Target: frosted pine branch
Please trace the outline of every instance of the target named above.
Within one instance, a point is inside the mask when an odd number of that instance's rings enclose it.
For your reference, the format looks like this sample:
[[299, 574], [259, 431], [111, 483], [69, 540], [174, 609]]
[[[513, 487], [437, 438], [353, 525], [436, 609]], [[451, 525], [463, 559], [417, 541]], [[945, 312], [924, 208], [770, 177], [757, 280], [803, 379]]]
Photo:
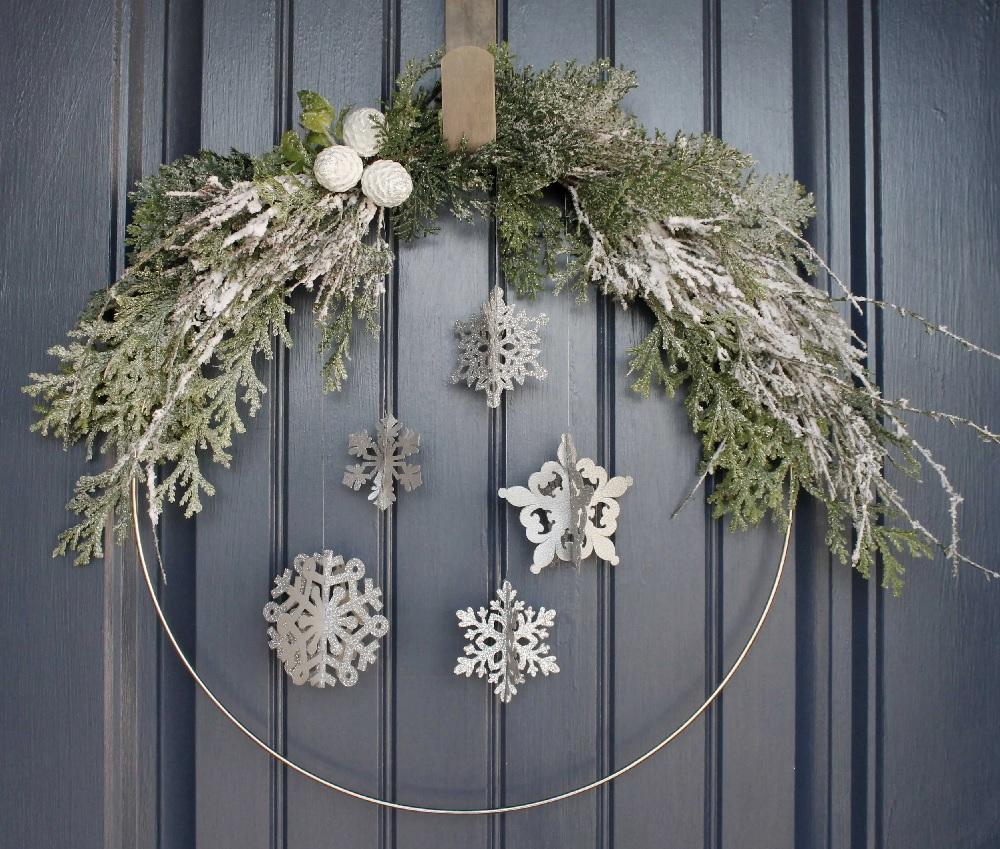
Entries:
[[[407, 64], [380, 134], [380, 156], [403, 164], [414, 183], [410, 200], [390, 212], [394, 235], [407, 239], [433, 232], [440, 210], [465, 218], [488, 211], [497, 221], [500, 262], [506, 281], [524, 297], [574, 281], [583, 294], [591, 284], [623, 305], [644, 302], [654, 315], [652, 330], [630, 353], [636, 390], [648, 394], [655, 383], [681, 396], [704, 457], [693, 493], [711, 472], [713, 510], [739, 529], [771, 515], [780, 523], [803, 491], [827, 506], [830, 550], [867, 576], [881, 560], [884, 583], [898, 590], [905, 555], [924, 555], [939, 546], [951, 560], [997, 575], [960, 551], [959, 512], [962, 499], [942, 464], [908, 432], [900, 417], [909, 412], [969, 428], [991, 445], [1000, 441], [995, 430], [958, 415], [885, 399], [866, 367], [866, 349], [842, 315], [842, 301], [861, 314], [868, 305], [891, 310], [992, 360], [1000, 355], [900, 306], [855, 295], [802, 235], [814, 211], [811, 197], [790, 178], [758, 176], [751, 158], [712, 136], [649, 134], [619, 105], [636, 77], [605, 62], [518, 69], [505, 45], [495, 48], [498, 140], [476, 152], [449, 151], [441, 136], [440, 86], [419, 87], [441, 56]], [[357, 191], [326, 193], [309, 177], [316, 152], [336, 140], [335, 109], [316, 92], [302, 98], [305, 138], [287, 132], [278, 147], [261, 157], [204, 152], [166, 166], [138, 186], [129, 230], [129, 267], [119, 281], [93, 299], [66, 344], [52, 348], [61, 370], [33, 377], [28, 392], [40, 400], [39, 431], [113, 455], [110, 467], [79, 479], [71, 505], [81, 521], [61, 537], [59, 550], [76, 549], [80, 563], [100, 554], [106, 516], [113, 515], [120, 533], [127, 527], [129, 482], [144, 480], [153, 522], [166, 500], [177, 500], [190, 515], [213, 490], [200, 465], [204, 455], [228, 465], [232, 437], [260, 407], [266, 387], [256, 374], [255, 356], [271, 356], [275, 338], [288, 345], [289, 295], [310, 290], [326, 353], [325, 385], [336, 388], [344, 380], [354, 320], [373, 322], [391, 260], [381, 213]], [[885, 471], [891, 464], [916, 477], [922, 466], [932, 469], [949, 500], [950, 536], [945, 544], [909, 511]], [[809, 277], [824, 270], [840, 299], [812, 286]], [[569, 209], [549, 202], [553, 186], [568, 193]]]
[[[84, 520], [61, 537], [59, 551], [77, 548], [79, 563], [101, 554], [104, 514], [113, 513], [121, 533], [129, 519], [129, 487], [134, 479], [144, 483], [150, 521], [158, 520], [164, 499], [180, 502], [188, 516], [201, 510], [200, 493], [214, 494], [200, 467], [199, 452], [208, 449], [215, 461], [228, 466], [232, 435], [244, 431], [243, 415], [255, 415], [267, 388], [256, 375], [252, 358], [259, 352], [270, 358], [274, 337], [287, 346], [291, 341], [285, 325], [289, 296], [298, 288], [314, 289], [317, 321], [329, 326], [331, 319], [373, 313], [390, 265], [390, 252], [380, 233], [367, 239], [378, 209], [357, 192], [338, 194], [318, 190], [310, 177], [286, 175], [269, 179], [236, 181], [227, 188], [211, 177], [200, 189], [165, 193], [166, 198], [198, 202], [199, 211], [178, 222], [148, 255], [144, 253], [92, 309], [73, 336], [84, 341], [53, 350], [66, 366], [65, 374], [32, 376], [30, 391], [49, 405], [37, 427], [72, 442], [84, 435], [91, 443], [100, 433], [116, 458], [106, 471], [80, 479], [71, 506]], [[347, 347], [335, 346], [336, 369]], [[156, 468], [166, 465], [165, 475], [157, 479]]]
[[[747, 480], [727, 490], [725, 480], [714, 496], [737, 522], [743, 509], [748, 523], [757, 517], [741, 493], [741, 486], [769, 487], [772, 503], [783, 486], [802, 487], [828, 502], [844, 505], [854, 529], [854, 544], [847, 559], [855, 567], [868, 572], [874, 550], [884, 551], [881, 503], [898, 507], [902, 500], [882, 472], [888, 457], [888, 435], [878, 422], [895, 406], [916, 411], [906, 402], [886, 403], [864, 368], [865, 351], [834, 306], [834, 302], [800, 276], [792, 262], [757, 252], [749, 242], [722, 240], [723, 220], [674, 217], [648, 223], [644, 230], [614, 247], [595, 229], [574, 187], [569, 188], [577, 219], [587, 231], [592, 246], [584, 266], [590, 279], [608, 294], [626, 302], [639, 298], [650, 304], [662, 328], [662, 352], [675, 371], [692, 363], [691, 338], [707, 351], [706, 371], [730, 376], [740, 394], [774, 422], [768, 427], [788, 433], [788, 444], [773, 449], [773, 459], [786, 455], [785, 473], [768, 480], [770, 460], [760, 470], [760, 480]], [[699, 405], [688, 406], [696, 431], [703, 434], [707, 459], [703, 469], [719, 467], [738, 480], [745, 478], [747, 440], [738, 441]], [[943, 468], [895, 417], [894, 441], [907, 456], [913, 451], [934, 469], [949, 499], [952, 534], [946, 553], [953, 564], [967, 561], [959, 555], [958, 510], [961, 500]], [[754, 297], [750, 297], [727, 270], [729, 262], [753, 270]], [[983, 438], [993, 439], [993, 433], [957, 416], [921, 410], [935, 417], [972, 426]], [[908, 527], [933, 545], [937, 542], [920, 523], [910, 520]], [[798, 465], [786, 459], [793, 450], [802, 453]], [[719, 403], [710, 386], [708, 406]], [[895, 510], [904, 520], [910, 514]]]
[[945, 325], [933, 321], [909, 309], [890, 302], [861, 296], [852, 296], [853, 301], [858, 303], [869, 304], [884, 310], [895, 312], [902, 317], [913, 320], [922, 325], [929, 334], [938, 334], [950, 339], [969, 351], [977, 353], [995, 360], [1000, 360], [1000, 354], [979, 345], [953, 331]]

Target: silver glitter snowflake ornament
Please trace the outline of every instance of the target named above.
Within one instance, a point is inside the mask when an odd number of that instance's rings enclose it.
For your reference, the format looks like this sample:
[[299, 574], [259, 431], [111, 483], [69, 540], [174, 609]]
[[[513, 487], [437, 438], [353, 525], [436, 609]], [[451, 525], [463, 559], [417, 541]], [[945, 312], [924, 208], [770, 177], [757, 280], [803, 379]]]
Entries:
[[405, 462], [407, 458], [419, 453], [420, 446], [420, 435], [414, 431], [403, 427], [394, 416], [388, 415], [379, 422], [376, 438], [372, 438], [366, 431], [349, 435], [348, 453], [360, 459], [360, 462], [346, 467], [343, 483], [357, 492], [369, 480], [372, 484], [369, 499], [381, 510], [386, 510], [396, 501], [395, 486], [397, 480], [408, 493], [422, 485], [421, 466]]
[[528, 487], [518, 486], [499, 489], [498, 495], [514, 506], [521, 507], [520, 520], [526, 530], [528, 539], [536, 545], [531, 572], [537, 573], [557, 560], [571, 562], [577, 567], [592, 553], [616, 566], [619, 561], [611, 535], [615, 532], [620, 509], [616, 499], [622, 496], [634, 480], [629, 476], [609, 476], [607, 471], [589, 458], [578, 458], [575, 445], [570, 434], [563, 434], [557, 454], [559, 461], [546, 461], [540, 471], [529, 476]]
[[515, 382], [520, 385], [530, 376], [542, 381], [548, 373], [538, 362], [537, 358], [541, 351], [538, 329], [549, 321], [545, 314], [534, 316], [505, 303], [502, 288], [496, 285], [482, 309], [482, 314], [456, 323], [456, 332], [459, 338], [459, 361], [451, 379], [456, 383], [464, 381], [476, 391], [486, 390], [488, 407], [495, 408], [499, 406], [502, 391], [513, 389]]
[[504, 581], [495, 599], [490, 601], [488, 610], [482, 606], [475, 612], [472, 607], [457, 611], [458, 627], [467, 629], [463, 637], [470, 642], [464, 646], [465, 657], [458, 657], [454, 673], [460, 676], [471, 677], [474, 672], [480, 678], [487, 676], [489, 683], [494, 684], [494, 692], [502, 702], [509, 703], [517, 691], [517, 686], [525, 682], [526, 674], [535, 677], [539, 671], [545, 676], [560, 672], [555, 655], [549, 655], [550, 647], [544, 641], [554, 623], [556, 612], [542, 607], [537, 613], [522, 600], [516, 599], [517, 593], [508, 581]]
[[[299, 554], [294, 561], [294, 571], [287, 569], [275, 578], [272, 599], [263, 610], [265, 619], [274, 625], [268, 629], [269, 643], [295, 685], [308, 683], [316, 687], [334, 686], [337, 682], [349, 687], [357, 683], [359, 673], [375, 662], [379, 639], [387, 634], [389, 627], [387, 618], [377, 612], [382, 609], [381, 590], [374, 587], [371, 579], [364, 578], [365, 566], [358, 558], [346, 561], [328, 550], [311, 556]], [[363, 578], [363, 590], [358, 588]]]

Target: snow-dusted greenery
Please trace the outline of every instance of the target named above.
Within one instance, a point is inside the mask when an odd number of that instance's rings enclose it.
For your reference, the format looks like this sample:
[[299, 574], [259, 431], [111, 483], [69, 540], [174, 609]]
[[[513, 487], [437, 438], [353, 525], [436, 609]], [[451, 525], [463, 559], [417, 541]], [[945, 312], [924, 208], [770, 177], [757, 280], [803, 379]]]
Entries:
[[[961, 500], [940, 464], [908, 432], [901, 415], [915, 412], [974, 427], [989, 443], [1000, 441], [992, 431], [957, 417], [883, 398], [865, 366], [866, 351], [841, 315], [839, 303], [807, 280], [823, 263], [801, 235], [813, 212], [811, 198], [791, 179], [756, 176], [752, 159], [712, 136], [650, 135], [618, 105], [635, 83], [634, 75], [604, 63], [518, 69], [504, 46], [496, 50], [498, 140], [475, 152], [446, 150], [440, 129], [440, 86], [420, 87], [440, 56], [407, 66], [388, 109], [379, 156], [403, 163], [414, 181], [412, 197], [390, 215], [395, 235], [406, 240], [431, 233], [442, 210], [464, 218], [486, 213], [497, 219], [503, 273], [522, 296], [570, 284], [584, 293], [591, 284], [625, 306], [639, 301], [653, 313], [652, 330], [629, 356], [637, 391], [679, 390], [704, 452], [700, 479], [714, 474], [713, 509], [739, 527], [755, 524], [770, 512], [781, 523], [804, 491], [827, 505], [830, 549], [867, 576], [881, 555], [884, 584], [898, 590], [903, 569], [898, 552], [921, 556], [940, 546], [955, 565], [964, 561], [995, 575], [959, 552], [958, 511]], [[38, 431], [109, 452], [115, 459], [100, 473], [81, 478], [71, 505], [82, 521], [61, 536], [58, 552], [75, 549], [80, 563], [100, 555], [105, 518], [112, 514], [121, 533], [129, 517], [129, 487], [134, 479], [144, 482], [154, 521], [165, 499], [181, 501], [190, 515], [201, 509], [200, 494], [213, 492], [198, 463], [201, 452], [226, 465], [232, 434], [244, 430], [240, 409], [253, 416], [264, 388], [252, 368], [255, 353], [271, 356], [272, 336], [288, 345], [289, 294], [298, 287], [315, 291], [315, 314], [324, 329], [327, 386], [340, 386], [354, 317], [372, 318], [392, 259], [381, 212], [357, 190], [329, 194], [309, 177], [315, 153], [336, 141], [344, 118], [316, 93], [302, 92], [304, 140], [291, 131], [264, 157], [202, 153], [167, 166], [138, 186], [129, 233], [130, 267], [121, 280], [95, 295], [67, 344], [51, 350], [63, 365], [57, 374], [33, 375], [27, 391], [40, 399]], [[917, 476], [925, 463], [950, 497], [950, 533], [942, 540], [910, 513], [884, 471], [891, 465]], [[845, 290], [843, 300], [860, 310], [866, 301]], [[997, 356], [941, 329], [972, 351]]]
[[340, 386], [354, 317], [373, 318], [393, 258], [379, 226], [374, 239], [367, 238], [379, 210], [357, 192], [334, 194], [319, 188], [310, 176], [281, 173], [279, 160], [203, 153], [165, 167], [136, 191], [137, 211], [128, 233], [132, 262], [123, 277], [106, 290], [96, 293], [70, 336], [70, 343], [50, 349], [63, 365], [56, 374], [33, 374], [27, 391], [42, 400], [36, 429], [71, 443], [85, 441], [90, 456], [96, 447], [115, 458], [103, 471], [79, 478], [70, 506], [82, 520], [60, 536], [57, 555], [73, 548], [81, 564], [101, 555], [104, 521], [114, 515], [119, 535], [124, 533], [130, 517], [129, 489], [134, 478], [145, 482], [151, 517], [155, 521], [165, 499], [180, 501], [189, 516], [201, 510], [201, 495], [215, 492], [201, 470], [200, 455], [207, 451], [215, 461], [228, 466], [232, 434], [245, 431], [240, 406], [251, 416], [258, 410], [265, 387], [254, 370], [254, 354], [271, 357], [273, 337], [290, 346], [286, 322], [290, 295], [297, 287], [315, 291], [315, 315], [323, 327], [323, 346], [331, 351], [325, 369], [328, 386]]

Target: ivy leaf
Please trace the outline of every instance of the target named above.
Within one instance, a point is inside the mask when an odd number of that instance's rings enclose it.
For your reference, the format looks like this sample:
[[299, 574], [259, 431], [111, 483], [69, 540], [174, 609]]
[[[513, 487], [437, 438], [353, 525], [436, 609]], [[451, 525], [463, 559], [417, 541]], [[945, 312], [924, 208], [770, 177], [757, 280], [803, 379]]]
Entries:
[[334, 124], [333, 133], [334, 138], [343, 138], [343, 130], [344, 120], [350, 111], [350, 107], [343, 107], [337, 114]]
[[314, 151], [321, 149], [334, 143], [334, 139], [329, 130], [336, 117], [336, 113], [332, 105], [322, 96], [318, 93], [306, 90], [298, 91], [298, 96], [302, 110], [300, 117], [300, 125], [308, 131], [307, 140], [307, 146]]
[[325, 132], [313, 132], [311, 131], [306, 134], [305, 145], [308, 151], [314, 154], [327, 147], [331, 146], [334, 142], [330, 135]]
[[328, 100], [317, 92], [309, 90], [299, 90], [297, 94], [302, 111], [328, 111], [332, 117], [334, 111], [332, 106]]
[[295, 130], [288, 130], [282, 135], [280, 146], [280, 155], [292, 173], [302, 173], [309, 168], [309, 154]]
[[301, 89], [298, 93], [302, 114], [300, 120], [302, 124], [308, 128], [307, 121], [314, 123], [316, 131], [323, 131], [328, 130], [332, 123], [335, 115], [335, 110], [328, 100], [316, 92]]
[[299, 122], [306, 130], [324, 135], [329, 136], [329, 129], [332, 122], [332, 114], [328, 115], [320, 112], [303, 112]]

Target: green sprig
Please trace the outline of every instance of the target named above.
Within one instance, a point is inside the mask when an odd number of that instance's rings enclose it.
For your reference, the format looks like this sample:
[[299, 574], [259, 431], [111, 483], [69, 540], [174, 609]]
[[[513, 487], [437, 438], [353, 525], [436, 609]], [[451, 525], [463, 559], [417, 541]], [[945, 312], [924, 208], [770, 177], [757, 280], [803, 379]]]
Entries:
[[[915, 444], [861, 369], [846, 326], [841, 335], [819, 332], [842, 321], [828, 297], [802, 280], [820, 262], [801, 234], [813, 214], [812, 198], [794, 180], [756, 176], [751, 158], [715, 137], [650, 134], [620, 106], [636, 77], [606, 61], [518, 68], [506, 45], [495, 46], [497, 139], [476, 151], [448, 149], [441, 130], [441, 85], [432, 79], [442, 53], [406, 65], [386, 110], [378, 157], [401, 162], [414, 182], [409, 200], [389, 213], [394, 237], [411, 240], [434, 232], [442, 211], [467, 220], [478, 214], [495, 217], [502, 274], [520, 294], [530, 296], [571, 283], [583, 293], [592, 285], [626, 303], [638, 300], [652, 311], [652, 328], [629, 354], [635, 389], [646, 397], [658, 386], [678, 394], [703, 448], [702, 473], [715, 475], [709, 503], [736, 528], [751, 527], [770, 514], [780, 523], [803, 492], [827, 506], [830, 550], [868, 576], [881, 560], [884, 584], [898, 591], [903, 570], [900, 554], [927, 555], [935, 539], [909, 516], [880, 466], [888, 461], [916, 474]], [[375, 211], [356, 189], [332, 199], [309, 178], [316, 153], [340, 139], [345, 114], [316, 92], [300, 91], [302, 136], [291, 130], [265, 155], [199, 153], [163, 167], [136, 187], [127, 238], [131, 266], [117, 283], [93, 296], [66, 344], [50, 349], [61, 365], [53, 374], [33, 374], [26, 391], [38, 400], [38, 431], [116, 458], [108, 469], [80, 478], [70, 505], [81, 521], [62, 535], [56, 553], [74, 550], [80, 564], [100, 555], [107, 516], [123, 534], [129, 519], [129, 487], [159, 469], [150, 493], [153, 505], [177, 500], [191, 516], [215, 490], [200, 467], [203, 456], [228, 466], [232, 438], [260, 408], [265, 387], [255, 371], [256, 360], [291, 340], [286, 327], [291, 290], [315, 287], [326, 388], [338, 389], [346, 378], [352, 332], [356, 319], [376, 330], [378, 299], [393, 258], [378, 215], [375, 235], [362, 239]], [[749, 346], [773, 311], [788, 309], [774, 327], [798, 327], [802, 351], [777, 365], [800, 381], [813, 381], [830, 408], [747, 381], [747, 370], [761, 369], [760, 352]], [[315, 280], [308, 248], [342, 241], [341, 265]], [[727, 292], [720, 300], [691, 290], [712, 285]], [[670, 286], [691, 300], [686, 307], [673, 303]], [[858, 448], [866, 455], [864, 468], [852, 468]], [[234, 280], [242, 286], [237, 299], [226, 292]], [[659, 249], [656, 268], [642, 264]]]

